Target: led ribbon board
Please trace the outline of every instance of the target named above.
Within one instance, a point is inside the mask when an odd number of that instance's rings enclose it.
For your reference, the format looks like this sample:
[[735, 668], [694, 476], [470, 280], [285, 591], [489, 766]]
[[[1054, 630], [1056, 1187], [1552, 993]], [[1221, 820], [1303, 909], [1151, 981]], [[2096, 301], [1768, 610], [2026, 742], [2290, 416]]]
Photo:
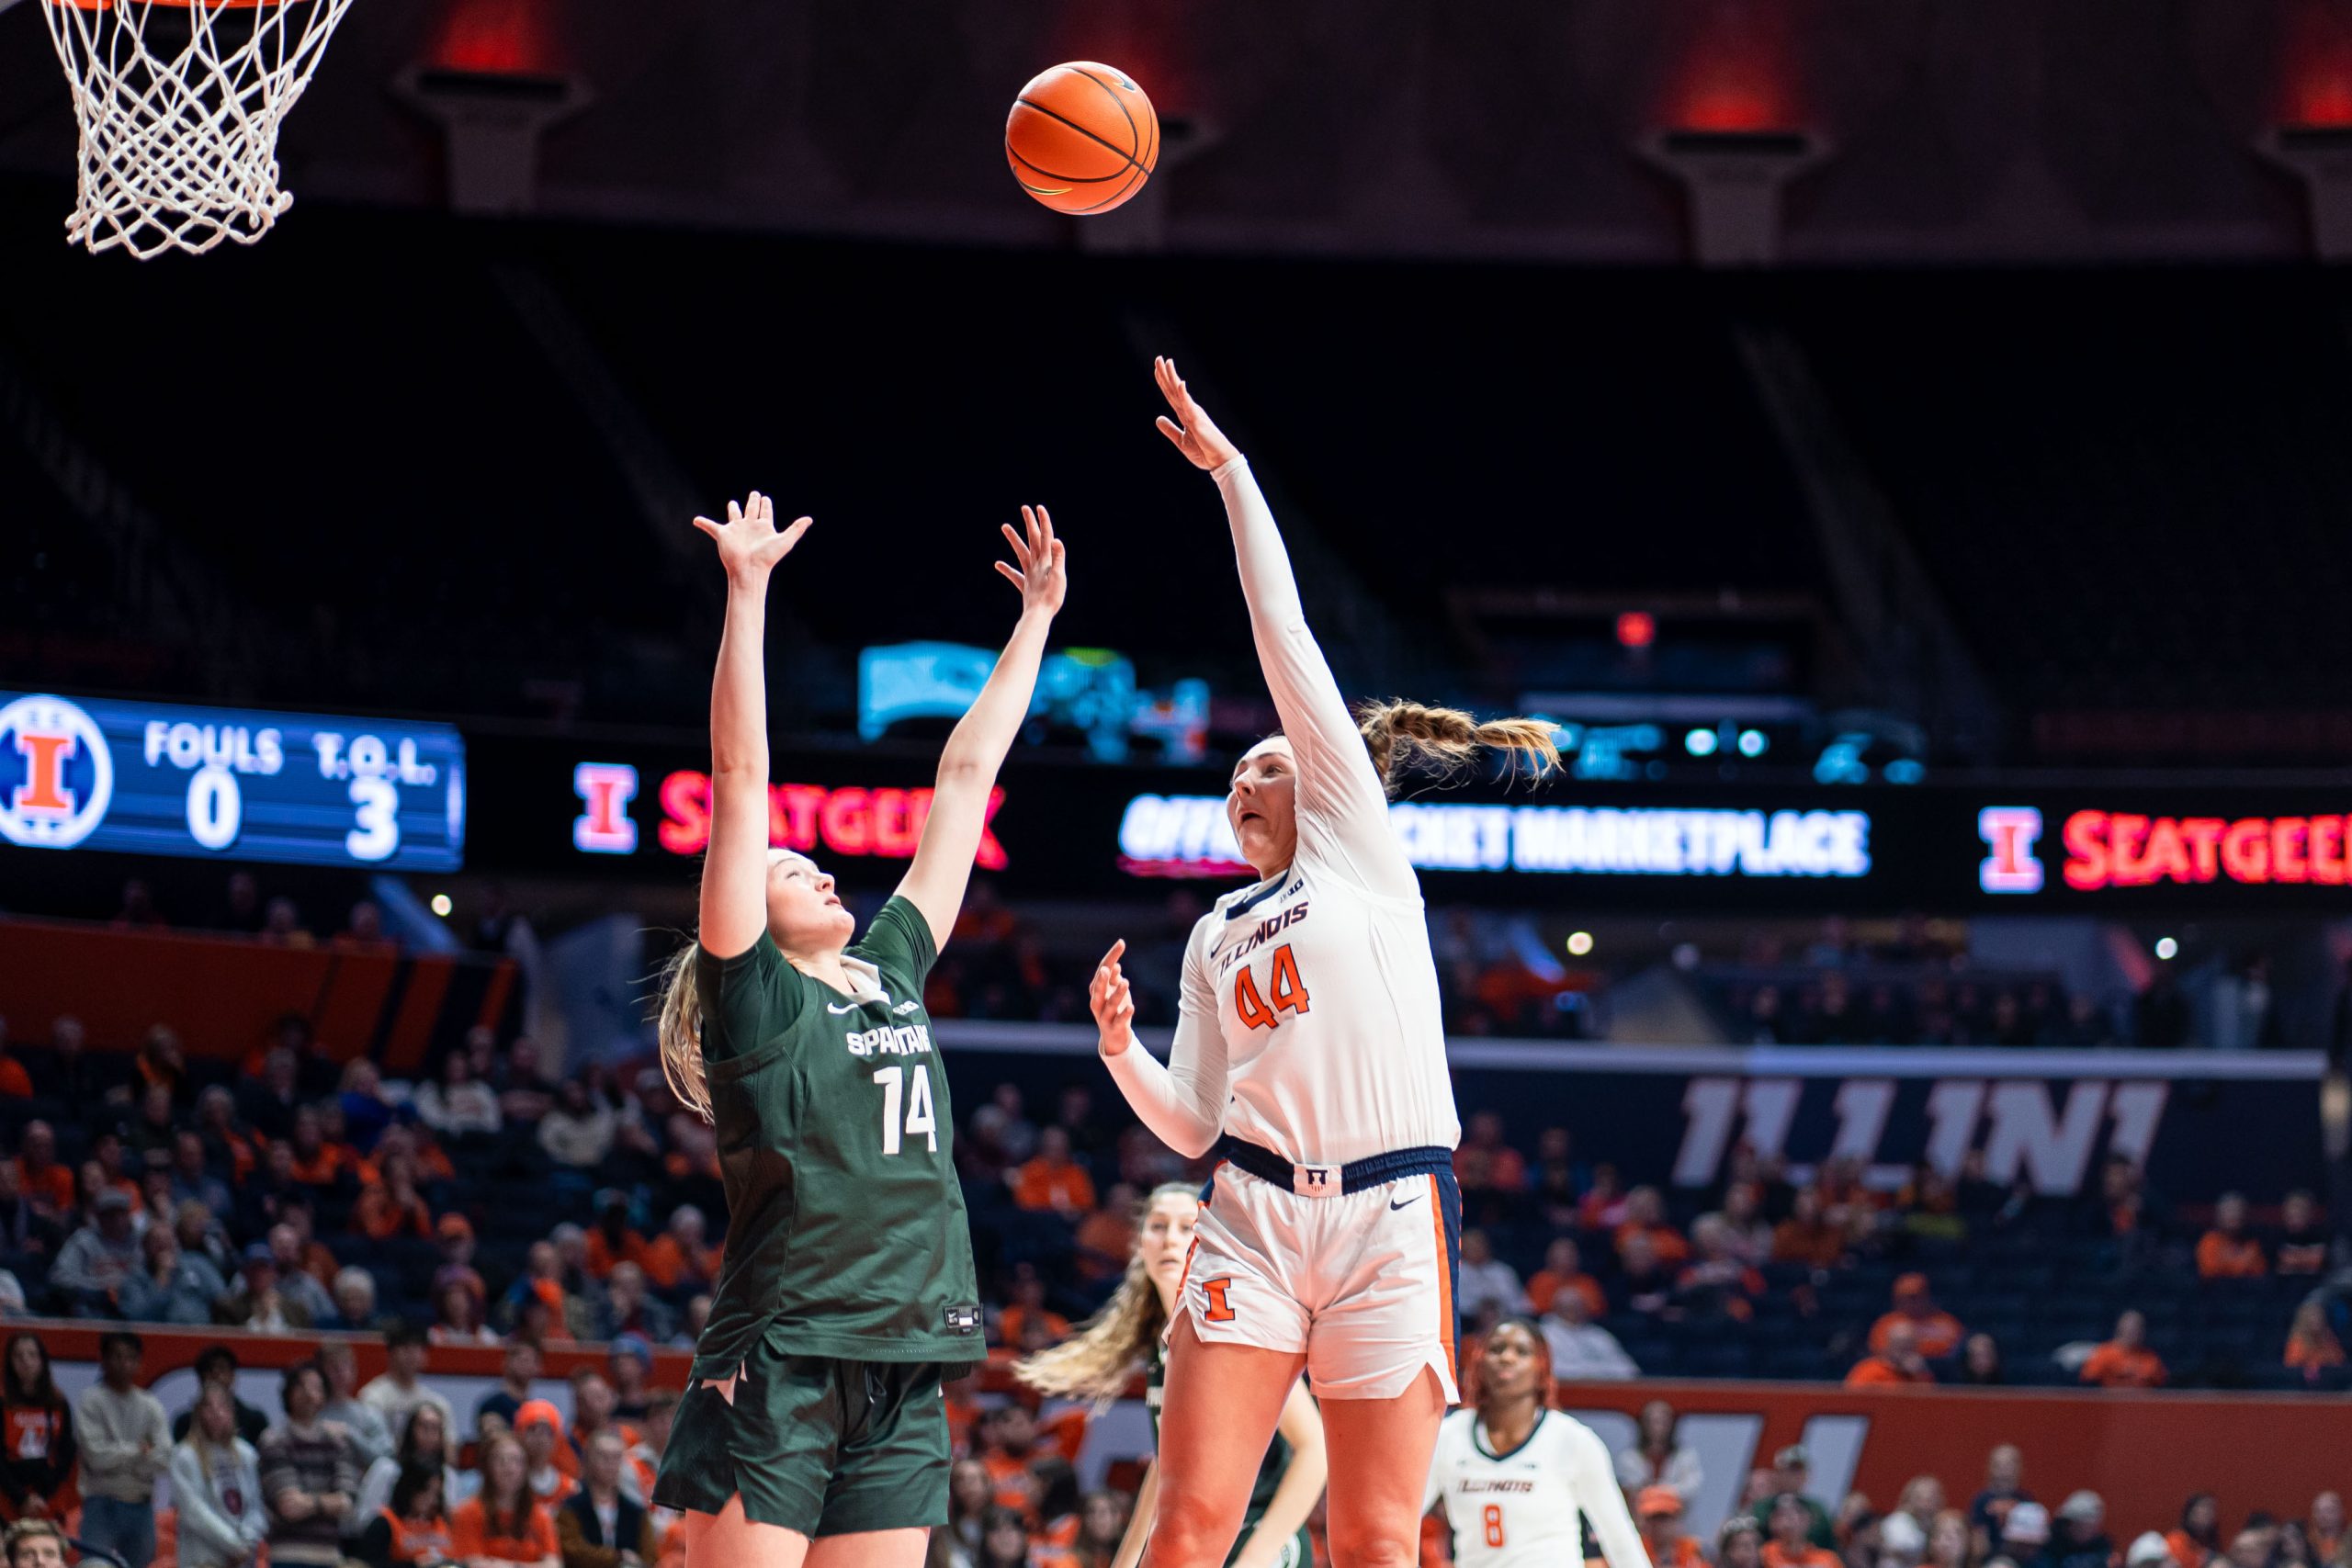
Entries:
[[216, 708], [0, 692], [0, 840], [20, 847], [61, 851], [85, 849], [222, 860], [447, 871], [462, 863], [466, 816], [464, 744], [451, 727], [421, 722]]

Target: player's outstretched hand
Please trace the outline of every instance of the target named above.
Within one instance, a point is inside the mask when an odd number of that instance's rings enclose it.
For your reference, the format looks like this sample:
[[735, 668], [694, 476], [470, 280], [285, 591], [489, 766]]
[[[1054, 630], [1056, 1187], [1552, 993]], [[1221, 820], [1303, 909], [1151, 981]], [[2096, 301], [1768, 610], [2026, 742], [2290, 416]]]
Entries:
[[996, 569], [1022, 592], [1023, 614], [1040, 613], [1050, 617], [1061, 608], [1067, 592], [1066, 547], [1057, 538], [1048, 512], [1043, 505], [1026, 506], [1022, 507], [1025, 534], [1008, 524], [1001, 526], [1020, 565], [996, 561]]
[[1155, 358], [1155, 377], [1175, 416], [1159, 415], [1156, 425], [1193, 463], [1204, 470], [1214, 470], [1239, 455], [1238, 449], [1192, 398], [1172, 360], [1161, 355]]
[[812, 525], [812, 518], [804, 515], [780, 532], [775, 525], [773, 499], [754, 491], [743, 503], [729, 502], [727, 521], [723, 524], [697, 515], [693, 525], [718, 543], [721, 562], [732, 581], [762, 579], [790, 552]]
[[1119, 966], [1125, 945], [1123, 938], [1114, 943], [1094, 973], [1090, 987], [1090, 1004], [1100, 1032], [1099, 1052], [1108, 1058], [1122, 1054], [1136, 1042], [1132, 1027], [1135, 1011], [1130, 985]]

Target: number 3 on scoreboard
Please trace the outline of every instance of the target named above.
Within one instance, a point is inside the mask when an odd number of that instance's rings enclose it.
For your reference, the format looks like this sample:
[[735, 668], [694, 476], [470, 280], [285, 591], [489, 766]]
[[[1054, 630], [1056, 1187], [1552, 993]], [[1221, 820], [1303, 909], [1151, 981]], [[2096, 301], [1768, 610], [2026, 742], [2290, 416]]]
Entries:
[[1237, 973], [1235, 1002], [1238, 1013], [1247, 1027], [1272, 1029], [1280, 1021], [1277, 1015], [1283, 1010], [1303, 1015], [1310, 1010], [1310, 998], [1302, 982], [1291, 945], [1283, 944], [1273, 953], [1270, 977], [1272, 1006], [1261, 992], [1250, 969], [1245, 965]]

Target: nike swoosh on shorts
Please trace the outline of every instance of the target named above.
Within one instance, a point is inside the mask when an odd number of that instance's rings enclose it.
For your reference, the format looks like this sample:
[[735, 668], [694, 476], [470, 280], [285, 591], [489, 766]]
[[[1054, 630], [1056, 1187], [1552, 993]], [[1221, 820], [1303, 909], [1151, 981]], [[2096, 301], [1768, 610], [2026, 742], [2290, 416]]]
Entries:
[[1391, 1201], [1388, 1206], [1391, 1211], [1396, 1211], [1410, 1206], [1413, 1202], [1417, 1202], [1419, 1195], [1418, 1193], [1414, 1198], [1404, 1202]]

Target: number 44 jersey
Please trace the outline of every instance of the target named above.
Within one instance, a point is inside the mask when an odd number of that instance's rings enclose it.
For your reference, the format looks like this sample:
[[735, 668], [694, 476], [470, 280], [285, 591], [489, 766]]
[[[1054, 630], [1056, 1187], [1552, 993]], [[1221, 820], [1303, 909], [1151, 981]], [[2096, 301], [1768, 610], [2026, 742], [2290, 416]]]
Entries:
[[725, 960], [698, 949], [693, 972], [702, 1010], [702, 1043], [729, 1211], [724, 1261], [693, 1377], [729, 1377], [765, 1335], [783, 1354], [890, 1362], [970, 1363], [985, 1357], [966, 1211], [955, 1168], [948, 1086], [920, 995], [935, 953], [926, 919], [909, 901], [893, 897], [843, 959], [857, 989], [846, 995], [793, 967], [765, 933], [745, 953]]

